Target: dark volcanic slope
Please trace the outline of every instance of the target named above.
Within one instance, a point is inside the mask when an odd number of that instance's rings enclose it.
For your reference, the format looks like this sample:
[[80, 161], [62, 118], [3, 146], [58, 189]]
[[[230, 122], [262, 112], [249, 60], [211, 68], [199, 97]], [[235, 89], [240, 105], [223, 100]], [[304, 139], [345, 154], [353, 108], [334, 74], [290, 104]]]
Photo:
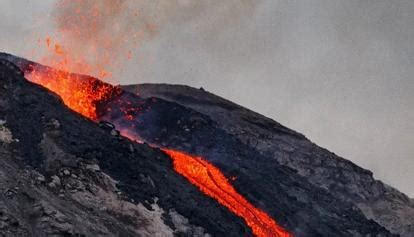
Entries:
[[[160, 99], [151, 99], [143, 100], [131, 93], [125, 93], [100, 108], [100, 119], [110, 121], [120, 128], [129, 128], [129, 131], [136, 132], [141, 138], [150, 143], [165, 147], [186, 151], [192, 154], [200, 155], [221, 169], [227, 177], [235, 177], [233, 184], [238, 191], [254, 204], [268, 213], [296, 236], [363, 236], [368, 234], [379, 235], [388, 235], [385, 230], [374, 222], [366, 219], [358, 208], [349, 203], [341, 201], [322, 189], [314, 186], [293, 170], [269, 159], [218, 127], [216, 123], [206, 116], [186, 107]], [[125, 116], [125, 111], [132, 111], [131, 115], [135, 116], [136, 107], [139, 111], [137, 118], [132, 120]]]
[[322, 188], [336, 197], [353, 203], [361, 209], [367, 218], [371, 218], [393, 232], [407, 237], [414, 236], [414, 203], [404, 194], [374, 179], [370, 171], [363, 169], [348, 161], [314, 144], [302, 135], [287, 128], [270, 119], [203, 90], [179, 85], [153, 84], [145, 84], [136, 86], [125, 86], [124, 89], [136, 93], [145, 98], [154, 97], [160, 98], [177, 103], [207, 116], [216, 123], [218, 127], [237, 138], [244, 144], [254, 149], [270, 160], [275, 160], [295, 170], [313, 184]]
[[106, 129], [68, 110], [56, 96], [36, 85], [27, 82], [18, 71], [10, 69], [13, 65], [0, 61], [0, 220], [0, 236], [69, 236], [78, 234], [82, 236], [171, 236], [175, 233], [193, 236], [204, 236], [204, 232], [217, 236], [250, 236], [250, 231], [242, 221], [211, 199], [204, 195], [182, 177], [173, 171], [170, 159], [159, 150], [151, 148], [147, 145], [133, 144], [128, 140], [118, 136], [111, 135], [111, 129]]
[[[58, 217], [50, 217], [66, 225], [50, 224], [53, 228], [57, 225], [61, 230], [67, 226], [65, 221], [69, 219], [72, 233], [82, 230], [87, 234], [99, 234], [95, 229], [100, 227], [106, 231], [106, 235], [117, 234], [123, 236], [128, 234], [151, 235], [156, 230], [171, 234], [173, 230], [184, 232], [191, 236], [204, 231], [216, 236], [243, 236], [250, 235], [244, 223], [215, 202], [201, 193], [173, 171], [170, 160], [161, 152], [144, 145], [133, 144], [127, 140], [110, 134], [114, 134], [67, 110], [57, 98], [39, 87], [29, 83], [13, 71], [0, 64], [2, 90], [0, 96], [0, 119], [6, 121], [2, 129], [6, 146], [4, 160], [17, 165], [27, 164], [30, 173], [35, 167], [46, 179], [48, 186], [34, 186], [26, 189], [21, 187], [10, 197], [17, 197], [4, 205], [13, 214], [21, 194], [39, 192], [59, 211]], [[201, 155], [217, 166], [229, 177], [234, 176], [233, 184], [237, 190], [256, 206], [260, 207], [297, 236], [392, 236], [389, 232], [373, 221], [368, 220], [355, 205], [312, 183], [300, 173], [262, 152], [228, 129], [228, 121], [224, 123], [194, 109], [161, 99], [144, 99], [131, 93], [124, 93], [106, 104], [100, 104], [100, 118], [110, 121], [122, 129], [134, 126], [132, 132], [136, 132], [145, 140], [156, 145], [179, 149]], [[303, 136], [279, 125], [255, 120], [258, 135], [268, 130], [284, 138], [284, 147], [287, 140], [301, 144], [308, 142]], [[27, 223], [50, 223], [42, 218], [55, 211], [40, 212], [33, 216], [41, 216], [33, 222], [25, 212], [12, 218], [19, 219], [23, 230], [40, 228]], [[126, 120], [125, 111], [136, 112], [139, 107], [138, 119]], [[49, 203], [36, 195], [30, 194], [31, 203]], [[29, 62], [5, 55], [22, 67]], [[79, 180], [85, 188], [78, 192], [75, 183]], [[19, 183], [37, 182], [29, 179]], [[153, 216], [145, 219], [141, 213]], [[62, 205], [53, 204], [56, 198]], [[8, 170], [2, 172], [13, 176]], [[64, 222], [58, 218], [65, 215]], [[146, 224], [145, 230], [138, 227]], [[82, 220], [75, 223], [78, 216]], [[125, 206], [133, 209], [124, 210]], [[108, 113], [107, 107], [113, 109]], [[97, 172], [100, 176], [93, 178]], [[155, 204], [150, 208], [148, 203]], [[73, 206], [79, 209], [69, 209]], [[72, 177], [73, 172], [77, 178]]]

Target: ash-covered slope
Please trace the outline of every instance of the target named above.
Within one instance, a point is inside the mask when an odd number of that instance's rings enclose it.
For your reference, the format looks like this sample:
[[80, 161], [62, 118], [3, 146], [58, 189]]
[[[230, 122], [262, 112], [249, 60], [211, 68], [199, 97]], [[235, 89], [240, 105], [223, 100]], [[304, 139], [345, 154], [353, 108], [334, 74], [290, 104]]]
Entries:
[[216, 123], [219, 128], [236, 137], [244, 144], [254, 149], [270, 160], [274, 160], [295, 170], [313, 184], [321, 188], [342, 200], [354, 203], [364, 214], [368, 219], [372, 219], [393, 232], [408, 237], [414, 236], [414, 201], [399, 191], [373, 178], [372, 174], [369, 170], [363, 169], [348, 161], [314, 144], [302, 135], [285, 127], [274, 121], [206, 91], [186, 86], [161, 84], [143, 84], [122, 87], [126, 90], [136, 93], [145, 98], [156, 97], [177, 103], [207, 116]]
[[[252, 233], [243, 221], [193, 186], [184, 178], [175, 173], [168, 157], [163, 153], [146, 145], [135, 144], [124, 138], [117, 136], [117, 132], [103, 123], [101, 128], [92, 122], [68, 110], [57, 97], [43, 89], [24, 80], [17, 70], [11, 70], [13, 65], [3, 61], [0, 65], [1, 86], [0, 101], [0, 119], [7, 122], [2, 125], [2, 146], [1, 158], [10, 170], [1, 170], [4, 175], [0, 182], [13, 183], [1, 186], [10, 189], [10, 197], [0, 196], [8, 220], [14, 220], [5, 226], [11, 237], [16, 230], [22, 233], [55, 231], [59, 234], [73, 234], [117, 236], [162, 234], [161, 236], [172, 234], [192, 236], [208, 234], [215, 236], [248, 236]], [[178, 149], [202, 156], [222, 170], [227, 177], [234, 177], [233, 184], [238, 191], [253, 204], [263, 210], [296, 236], [392, 236], [387, 230], [364, 216], [355, 205], [341, 199], [324, 189], [314, 185], [294, 170], [263, 154], [231, 132], [212, 118], [191, 108], [161, 99], [144, 98], [125, 92], [98, 106], [99, 118], [110, 121], [120, 129], [128, 129], [148, 142], [159, 146]], [[269, 127], [271, 131], [275, 129], [288, 138], [306, 141], [303, 136], [287, 129]], [[0, 55], [14, 62], [23, 70], [32, 63], [9, 55]], [[28, 210], [40, 203], [45, 205], [40, 211], [33, 214]], [[26, 170], [29, 175], [24, 179], [16, 179], [14, 174]], [[134, 115], [132, 119], [124, 113]]]

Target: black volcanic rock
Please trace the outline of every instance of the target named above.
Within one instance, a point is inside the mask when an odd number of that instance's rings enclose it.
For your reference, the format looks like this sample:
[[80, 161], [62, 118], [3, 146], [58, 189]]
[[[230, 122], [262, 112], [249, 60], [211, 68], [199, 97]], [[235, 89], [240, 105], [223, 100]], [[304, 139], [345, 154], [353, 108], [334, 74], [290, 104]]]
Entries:
[[[359, 209], [350, 203], [342, 201], [321, 188], [314, 186], [305, 178], [292, 169], [262, 155], [251, 147], [244, 144], [234, 136], [219, 128], [219, 125], [207, 116], [176, 103], [157, 98], [149, 98], [145, 100], [132, 94], [124, 93], [101, 107], [99, 117], [104, 120], [110, 121], [120, 128], [128, 128], [149, 143], [180, 150], [193, 154], [199, 155], [206, 159], [222, 170], [227, 177], [235, 177], [236, 179], [233, 183], [236, 189], [255, 205], [267, 212], [296, 236], [365, 236], [370, 234], [376, 236], [388, 235], [383, 227], [379, 227], [374, 221], [367, 220]], [[135, 108], [139, 108], [137, 119], [131, 120], [126, 118], [124, 111], [136, 111]], [[295, 137], [305, 138], [292, 132]]]
[[[169, 158], [159, 150], [143, 144], [136, 144], [111, 132], [110, 123], [96, 124], [67, 109], [55, 95], [40, 87], [27, 82], [21, 75], [19, 68], [25, 70], [32, 62], [2, 54], [0, 58], [14, 62], [18, 67], [3, 60], [0, 64], [0, 119], [2, 123], [0, 132], [1, 143], [0, 158], [5, 165], [0, 168], [1, 187], [7, 187], [0, 193], [0, 220], [7, 219], [3, 226], [8, 236], [23, 235], [30, 233], [65, 235], [149, 236], [157, 234], [169, 235], [203, 236], [207, 233], [214, 236], [250, 236], [251, 232], [244, 222], [212, 199], [204, 195], [184, 178], [174, 172]], [[296, 236], [393, 236], [383, 227], [366, 217], [354, 203], [319, 185], [294, 167], [271, 156], [258, 147], [265, 130], [280, 140], [277, 145], [283, 147], [283, 152], [296, 152], [290, 143], [305, 147], [310, 142], [303, 136], [267, 119], [256, 119], [252, 113], [251, 121], [243, 118], [250, 127], [237, 120], [230, 126], [224, 115], [216, 117], [186, 105], [158, 98], [143, 98], [131, 93], [125, 92], [112, 100], [99, 106], [100, 118], [115, 124], [118, 129], [134, 125], [134, 132], [149, 143], [165, 147], [175, 148], [202, 156], [221, 169], [227, 177], [235, 177], [233, 184], [237, 190], [256, 206], [264, 210]], [[140, 109], [135, 120], [125, 119], [125, 110], [130, 106]], [[245, 125], [247, 130], [257, 128], [258, 137], [238, 134]], [[228, 111], [236, 112], [234, 105], [229, 105]], [[361, 169], [349, 162], [352, 168]], [[113, 110], [107, 114], [108, 106]], [[311, 158], [304, 155], [303, 160]], [[333, 169], [336, 161], [332, 159]], [[240, 129], [234, 133], [233, 128]]]
[[368, 219], [372, 219], [393, 232], [402, 236], [410, 237], [414, 236], [414, 201], [399, 191], [375, 179], [370, 171], [362, 168], [316, 145], [297, 132], [293, 131], [266, 117], [256, 113], [206, 91], [186, 86], [161, 84], [144, 84], [140, 85], [123, 86], [123, 89], [136, 93], [145, 98], [154, 97], [177, 103], [205, 115], [217, 124], [217, 126], [238, 139], [244, 144], [251, 147], [270, 160], [274, 160], [293, 169], [313, 184], [323, 189], [342, 200], [354, 203], [364, 214]]
[[133, 143], [127, 139], [112, 134], [97, 124], [69, 110], [57, 96], [46, 90], [25, 80], [19, 71], [13, 65], [0, 60], [0, 161], [0, 236], [170, 236], [174, 235], [197, 236], [236, 236], [251, 235], [250, 230], [241, 219], [231, 213], [212, 199], [206, 196], [173, 170], [170, 159], [162, 152], [147, 145]]

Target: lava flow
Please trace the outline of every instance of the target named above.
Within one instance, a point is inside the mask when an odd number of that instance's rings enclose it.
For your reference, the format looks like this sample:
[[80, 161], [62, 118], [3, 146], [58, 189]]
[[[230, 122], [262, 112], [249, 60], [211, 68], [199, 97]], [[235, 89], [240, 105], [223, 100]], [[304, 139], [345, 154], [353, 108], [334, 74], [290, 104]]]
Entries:
[[[192, 156], [178, 151], [167, 149], [162, 149], [173, 161], [175, 171], [183, 176], [200, 189], [205, 194], [213, 198], [232, 212], [243, 219], [252, 230], [256, 236], [275, 236], [285, 237], [293, 236], [277, 224], [271, 217], [261, 210], [255, 207], [237, 192], [220, 170], [200, 157]], [[97, 122], [96, 107], [97, 103], [110, 98], [119, 93], [120, 89], [118, 88], [93, 78], [45, 68], [37, 68], [33, 66], [26, 74], [27, 78], [31, 81], [45, 87], [59, 95], [67, 106], [73, 110]], [[121, 134], [129, 135], [127, 137], [133, 140], [139, 139], [132, 136], [126, 131], [121, 130]]]
[[256, 236], [277, 236], [286, 237], [291, 235], [281, 227], [269, 216], [261, 210], [256, 208], [238, 193], [219, 169], [200, 157], [191, 156], [182, 152], [166, 149], [161, 149], [170, 156], [173, 161], [175, 171], [187, 178], [191, 183], [199, 188], [202, 192], [215, 199], [221, 204], [237, 215], [243, 218]]

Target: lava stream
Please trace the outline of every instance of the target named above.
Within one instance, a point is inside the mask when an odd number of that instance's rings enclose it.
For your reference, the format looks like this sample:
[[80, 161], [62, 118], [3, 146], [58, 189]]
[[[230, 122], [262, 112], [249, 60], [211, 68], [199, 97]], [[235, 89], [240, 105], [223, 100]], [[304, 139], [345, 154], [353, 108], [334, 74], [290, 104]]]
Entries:
[[[243, 219], [252, 230], [256, 236], [265, 237], [289, 237], [293, 236], [277, 224], [271, 217], [261, 210], [255, 207], [242, 196], [235, 189], [217, 167], [216, 167], [202, 158], [186, 154], [182, 152], [168, 149], [161, 149], [173, 160], [174, 170], [200, 189], [203, 193], [213, 198], [232, 212]], [[33, 67], [25, 73], [29, 80], [46, 88], [59, 95], [67, 106], [73, 110], [95, 121], [97, 120], [96, 109], [97, 103], [109, 99], [120, 92], [119, 88], [113, 86], [102, 82], [96, 79], [44, 68], [37, 68]], [[131, 137], [130, 132], [121, 130], [121, 135], [128, 135], [127, 137], [132, 140], [137, 140], [139, 137]]]
[[170, 156], [173, 161], [175, 171], [187, 178], [191, 183], [199, 188], [205, 194], [215, 199], [221, 204], [226, 207], [234, 213], [244, 219], [247, 224], [256, 236], [271, 236], [290, 237], [291, 235], [281, 227], [269, 216], [264, 212], [256, 208], [237, 192], [220, 170], [202, 158], [186, 154], [178, 151], [167, 149], [161, 149]]

